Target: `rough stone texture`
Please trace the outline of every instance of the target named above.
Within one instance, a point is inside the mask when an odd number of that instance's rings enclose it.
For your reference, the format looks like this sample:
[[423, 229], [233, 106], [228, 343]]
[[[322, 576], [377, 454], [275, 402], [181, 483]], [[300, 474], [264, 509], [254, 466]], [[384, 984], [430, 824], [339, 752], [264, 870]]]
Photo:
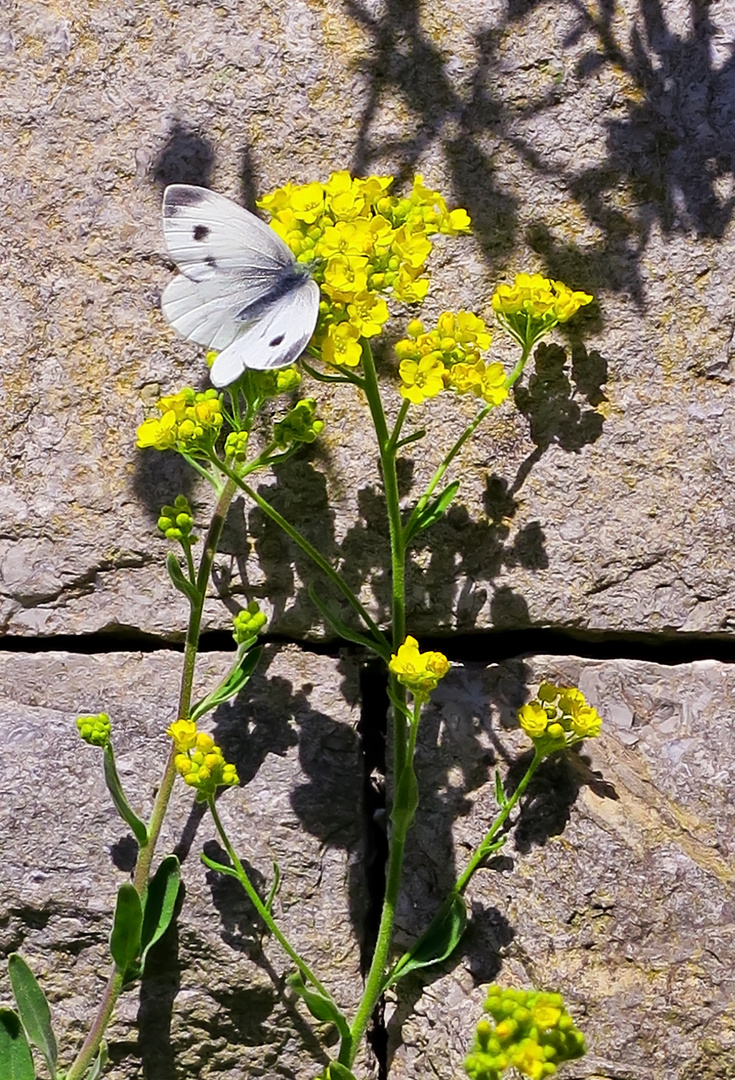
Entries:
[[735, 726], [732, 713], [735, 672], [710, 660], [671, 668], [635, 661], [601, 662], [539, 656], [485, 668], [455, 669], [438, 690], [424, 722], [417, 766], [423, 797], [420, 821], [408, 844], [406, 884], [397, 919], [407, 934], [421, 930], [495, 816], [493, 773], [497, 764], [506, 780], [517, 784], [526, 768], [526, 738], [508, 730], [518, 707], [543, 679], [578, 685], [605, 718], [604, 734], [564, 760], [544, 765], [526, 798], [518, 826], [491, 868], [477, 873], [467, 891], [473, 917], [460, 959], [443, 967], [435, 979], [405, 981], [389, 1021], [392, 1080], [459, 1077], [489, 982], [560, 990], [589, 1041], [589, 1056], [566, 1067], [563, 1075], [582, 1080], [727, 1080], [735, 1070], [734, 1005], [735, 902], [732, 839], [735, 816], [730, 795], [735, 767]]
[[[79, 742], [73, 720], [81, 712], [107, 710], [112, 714], [120, 775], [133, 806], [147, 814], [168, 749], [164, 728], [169, 722], [182, 657], [167, 652], [86, 657], [69, 655], [1, 655], [3, 765], [0, 771], [0, 833], [3, 838], [3, 871], [0, 881], [0, 948], [4, 956], [19, 949], [46, 988], [68, 1065], [70, 1049], [86, 1032], [109, 971], [107, 947], [114, 893], [128, 875], [134, 856], [131, 837], [113, 809], [103, 781], [99, 753]], [[277, 903], [284, 931], [324, 978], [347, 1010], [354, 1009], [360, 990], [358, 937], [364, 924], [362, 767], [356, 731], [356, 667], [287, 648], [271, 651], [242, 704], [218, 710], [212, 730], [238, 768], [242, 787], [225, 793], [217, 805], [234, 844], [258, 887], [268, 889], [275, 859], [284, 873]], [[162, 939], [149, 977], [122, 998], [109, 1037], [113, 1080], [186, 1076], [229, 1078], [313, 1076], [325, 1059], [304, 1011], [284, 982], [293, 967], [275, 942], [262, 938], [252, 909], [235, 881], [207, 871], [198, 860], [200, 850], [223, 859], [211, 819], [194, 808], [191, 793], [177, 783], [170, 817], [159, 848], [162, 854], [175, 848], [182, 858], [186, 897], [176, 930]], [[223, 654], [207, 654], [201, 661], [199, 685], [209, 688], [232, 660]], [[0, 971], [0, 998], [5, 1004], [10, 996], [4, 962]], [[364, 1057], [365, 1076], [374, 1073]]]
[[[13, 6], [0, 31], [4, 105], [0, 131], [6, 178], [2, 193], [3, 412], [0, 481], [0, 625], [21, 636], [139, 628], [167, 636], [181, 631], [185, 612], [158, 571], [163, 545], [150, 535], [159, 506], [193, 481], [176, 462], [134, 452], [132, 431], [159, 393], [203, 378], [201, 351], [177, 341], [157, 312], [157, 296], [170, 275], [159, 226], [160, 191], [168, 181], [202, 182], [246, 201], [284, 181], [323, 177], [332, 167], [410, 175], [416, 168], [472, 213], [477, 235], [440, 244], [428, 314], [462, 303], [487, 314], [492, 284], [524, 267], [537, 268], [595, 293], [600, 305], [557, 340], [566, 346], [540, 351], [529, 383], [497, 415], [459, 464], [463, 499], [418, 554], [410, 595], [414, 628], [546, 625], [601, 629], [730, 633], [735, 595], [731, 547], [721, 542], [733, 514], [732, 333], [734, 70], [731, 48], [735, 12], [729, 0], [697, 5], [632, 0], [590, 8], [576, 1], [448, 0], [440, 5], [227, 1], [214, 5], [172, 0], [45, 4], [31, 1]], [[386, 585], [372, 442], [355, 401], [319, 390], [328, 427], [323, 444], [265, 486], [327, 551], [341, 544], [357, 562], [355, 575], [382, 614]], [[219, 580], [226, 586], [269, 595], [281, 632], [301, 636], [316, 624], [314, 611], [297, 591], [309, 570], [255, 513], [248, 540], [235, 528]], [[463, 406], [435, 402], [431, 449], [452, 443]], [[223, 608], [211, 605], [207, 625], [223, 625]], [[417, 478], [429, 466], [417, 449]]]

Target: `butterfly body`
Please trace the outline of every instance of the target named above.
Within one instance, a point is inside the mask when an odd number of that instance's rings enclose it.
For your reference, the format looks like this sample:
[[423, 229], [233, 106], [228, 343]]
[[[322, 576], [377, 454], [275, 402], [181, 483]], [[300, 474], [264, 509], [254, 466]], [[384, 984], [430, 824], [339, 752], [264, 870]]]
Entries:
[[294, 362], [305, 349], [314, 330], [319, 308], [319, 288], [305, 264], [297, 263], [291, 251], [271, 228], [250, 212], [226, 198], [204, 188], [176, 184], [165, 188], [163, 204], [163, 227], [167, 249], [181, 272], [165, 289], [160, 303], [165, 318], [183, 336], [218, 352], [209, 376], [216, 387], [228, 386], [248, 368], [259, 370], [284, 367]]

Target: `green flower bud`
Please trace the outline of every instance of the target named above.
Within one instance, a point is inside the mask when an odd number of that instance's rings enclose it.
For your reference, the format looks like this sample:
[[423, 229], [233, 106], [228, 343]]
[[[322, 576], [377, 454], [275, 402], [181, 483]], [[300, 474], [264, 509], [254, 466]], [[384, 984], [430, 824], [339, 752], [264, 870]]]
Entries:
[[111, 731], [111, 724], [109, 716], [104, 713], [77, 717], [76, 724], [82, 740], [91, 745], [103, 747], [109, 742]]

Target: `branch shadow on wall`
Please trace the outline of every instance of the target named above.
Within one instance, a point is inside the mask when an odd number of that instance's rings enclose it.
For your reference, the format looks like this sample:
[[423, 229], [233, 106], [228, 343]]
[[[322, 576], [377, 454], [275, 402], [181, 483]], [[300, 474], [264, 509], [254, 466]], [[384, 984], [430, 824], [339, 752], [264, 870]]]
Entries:
[[[508, 176], [508, 157], [572, 197], [601, 238], [587, 242], [557, 239], [541, 216], [524, 237], [544, 259], [547, 274], [597, 290], [627, 292], [644, 305], [641, 261], [654, 224], [667, 236], [695, 231], [699, 236], [720, 239], [731, 221], [735, 202], [735, 59], [710, 15], [711, 3], [690, 0], [687, 31], [674, 31], [662, 0], [638, 0], [637, 19], [625, 41], [619, 40], [617, 27], [624, 24], [619, 3], [609, 0], [592, 7], [580, 0], [559, 4], [555, 41], [540, 33], [538, 60], [519, 69], [513, 62], [513, 41], [542, 5], [539, 0], [508, 0], [505, 14], [475, 30], [475, 59], [470, 71], [434, 38], [422, 21], [422, 0], [386, 0], [379, 15], [359, 0], [348, 0], [346, 12], [370, 39], [358, 67], [365, 80], [365, 101], [351, 168], [361, 175], [385, 166], [405, 180], [411, 177], [428, 149], [439, 146], [450, 168], [454, 197], [469, 210], [489, 268], [502, 268], [518, 243], [519, 199], [528, 197]], [[603, 126], [568, 124], [564, 104], [577, 101], [610, 75]], [[568, 134], [570, 166], [559, 162], [558, 139], [547, 153], [534, 136], [534, 123], [547, 117]], [[380, 137], [381, 122], [396, 94], [408, 113], [403, 136]], [[549, 46], [559, 70], [547, 71]], [[592, 139], [597, 131], [604, 142], [604, 154]], [[528, 72], [523, 87], [518, 71]], [[724, 61], [717, 67], [717, 49]]]

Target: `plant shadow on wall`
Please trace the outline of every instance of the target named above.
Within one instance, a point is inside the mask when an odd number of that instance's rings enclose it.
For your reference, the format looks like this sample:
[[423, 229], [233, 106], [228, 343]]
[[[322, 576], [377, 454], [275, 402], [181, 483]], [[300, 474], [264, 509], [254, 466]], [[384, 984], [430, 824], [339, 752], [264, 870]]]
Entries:
[[[521, 201], [518, 166], [572, 197], [597, 235], [588, 242], [569, 239], [569, 229], [559, 228], [559, 238], [542, 217], [527, 226], [526, 239], [543, 258], [548, 276], [582, 284], [595, 293], [605, 289], [630, 293], [642, 307], [644, 300], [640, 265], [653, 227], [657, 224], [665, 236], [695, 233], [717, 240], [723, 236], [735, 209], [735, 58], [710, 13], [711, 3], [692, 0], [675, 11], [689, 25], [680, 33], [670, 28], [671, 18], [661, 0], [640, 0], [636, 8], [609, 0], [594, 5], [574, 0], [554, 4], [554, 29], [533, 23], [535, 14], [549, 9], [546, 0], [508, 0], [505, 14], [490, 25], [477, 25], [475, 66], [465, 71], [450, 47], [440, 48], [424, 26], [423, 12], [437, 13], [419, 0], [386, 0], [379, 15], [358, 0], [347, 0], [346, 12], [370, 37], [360, 68], [366, 80], [366, 100], [352, 168], [360, 175], [388, 162], [404, 179], [412, 175], [425, 151], [439, 143], [449, 164], [454, 194], [470, 213], [488, 265], [503, 265], [517, 244]], [[397, 91], [409, 112], [405, 138], [376, 136], [384, 105]], [[523, 65], [513, 61], [524, 28]], [[543, 143], [543, 122], [554, 136]]]

